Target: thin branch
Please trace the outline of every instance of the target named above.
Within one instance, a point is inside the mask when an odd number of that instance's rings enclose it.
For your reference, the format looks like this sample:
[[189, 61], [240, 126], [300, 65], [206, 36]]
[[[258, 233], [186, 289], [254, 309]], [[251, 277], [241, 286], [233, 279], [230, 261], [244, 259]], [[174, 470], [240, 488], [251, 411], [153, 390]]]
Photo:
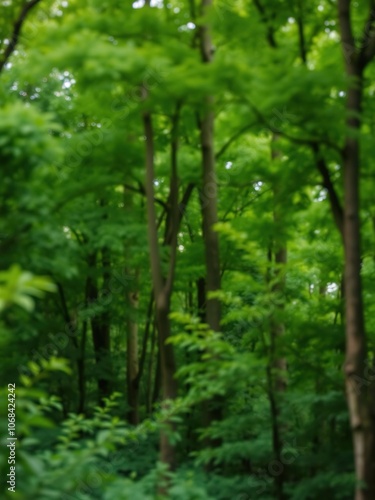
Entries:
[[[97, 190], [102, 190], [104, 186], [119, 185], [119, 181], [113, 180], [93, 186], [80, 188], [75, 193], [71, 194], [67, 198], [60, 201], [52, 208], [51, 212], [54, 213], [59, 211], [64, 205], [68, 203], [73, 199], [81, 196], [91, 192], [95, 192]], [[134, 186], [127, 184], [122, 184], [125, 188], [133, 192], [146, 196], [146, 192], [144, 187], [140, 182], [138, 188]], [[164, 208], [166, 211], [168, 208], [166, 202], [159, 198], [155, 197], [154, 201]]]
[[[233, 211], [232, 213], [238, 215], [242, 215], [245, 209], [252, 205], [256, 200], [265, 194], [266, 194], [273, 189], [271, 188], [266, 188], [259, 192], [255, 195], [247, 202], [242, 205], [239, 209]], [[231, 210], [237, 198], [233, 201], [233, 202], [231, 206], [220, 220], [224, 222], [226, 222], [226, 218], [231, 212]]]
[[359, 65], [362, 70], [371, 62], [375, 55], [375, 0], [371, 0], [370, 5], [370, 9], [367, 21], [366, 22], [362, 38], [360, 44], [360, 51], [359, 55], [358, 60]]
[[324, 158], [321, 153], [318, 144], [312, 145], [312, 148], [317, 168], [321, 174], [323, 182], [322, 183], [323, 186], [327, 191], [331, 208], [335, 223], [339, 231], [342, 238], [344, 237], [344, 220], [343, 209], [333, 183], [331, 177], [329, 170]]
[[145, 331], [144, 333], [143, 340], [142, 349], [140, 357], [138, 373], [136, 379], [136, 384], [139, 385], [141, 379], [144, 371], [146, 357], [148, 340], [149, 339], [150, 329], [153, 317], [154, 293], [152, 289], [151, 292], [147, 311]]
[[185, 215], [186, 209], [192, 193], [195, 187], [195, 183], [189, 183], [184, 193], [178, 208], [179, 218], [179, 226], [180, 226], [183, 216]]
[[164, 218], [167, 214], [166, 210], [163, 210], [160, 215], [157, 221], [157, 230], [159, 230], [163, 221]]
[[257, 123], [255, 122], [248, 124], [243, 127], [236, 132], [234, 134], [220, 149], [215, 155], [215, 160], [218, 160], [226, 151], [231, 145], [234, 142], [243, 134]]
[[271, 132], [278, 134], [295, 143], [310, 146], [313, 150], [316, 161], [316, 165], [323, 178], [323, 185], [326, 189], [328, 194], [335, 222], [342, 236], [343, 236], [343, 211], [337, 194], [331, 179], [329, 171], [324, 159], [319, 150], [319, 144], [324, 144], [332, 148], [341, 154], [342, 152], [340, 148], [326, 140], [316, 139], [305, 139], [293, 137], [286, 133], [267, 123], [267, 121], [256, 107], [250, 104], [254, 112], [263, 123], [266, 123]]
[[289, 140], [294, 143], [303, 145], [307, 145], [313, 147], [317, 143], [323, 144], [333, 149], [341, 155], [343, 150], [338, 146], [330, 141], [326, 139], [320, 138], [304, 138], [296, 137], [292, 136], [278, 128], [271, 125], [257, 108], [247, 100], [251, 108], [260, 121], [265, 124], [269, 131], [273, 133], [281, 136]]
[[70, 227], [69, 226], [70, 231], [74, 234], [78, 242], [79, 242], [82, 246], [85, 242], [83, 238], [82, 239], [79, 233], [74, 228]]
[[270, 18], [267, 13], [264, 7], [259, 0], [254, 0], [255, 7], [256, 7], [261, 17], [262, 22], [264, 23], [267, 29], [267, 39], [269, 44], [272, 48], [276, 48], [277, 47], [277, 43], [275, 37], [275, 31], [271, 24], [270, 23]]
[[[140, 182], [139, 184], [139, 188], [136, 188], [130, 185], [126, 184], [123, 185], [128, 189], [132, 191], [144, 195], [142, 196], [146, 196], [146, 192], [144, 187]], [[168, 208], [167, 203], [160, 199], [161, 198], [154, 197], [154, 201], [164, 208], [167, 212], [168, 210]]]
[[0, 61], [0, 74], [10, 57], [14, 51], [19, 41], [21, 30], [26, 19], [29, 13], [41, 0], [32, 0], [25, 4], [22, 9], [20, 13], [13, 26], [12, 36], [11, 37], [8, 45], [7, 45], [1, 60]]
[[177, 104], [172, 120], [171, 141], [171, 168], [170, 191], [170, 211], [169, 216], [167, 219], [168, 223], [166, 228], [167, 234], [167, 241], [170, 241], [170, 246], [171, 250], [170, 257], [169, 268], [165, 286], [167, 295], [171, 294], [174, 279], [177, 255], [177, 241], [179, 225], [178, 195], [179, 183], [177, 165], [178, 143], [178, 130], [180, 115], [180, 109], [181, 105]]

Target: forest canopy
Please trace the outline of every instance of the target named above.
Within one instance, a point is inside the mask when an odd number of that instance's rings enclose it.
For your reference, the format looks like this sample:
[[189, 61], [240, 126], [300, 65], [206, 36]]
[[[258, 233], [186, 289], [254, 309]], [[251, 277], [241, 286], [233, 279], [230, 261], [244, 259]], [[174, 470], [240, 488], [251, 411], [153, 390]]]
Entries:
[[1, 497], [5, 499], [252, 500], [375, 500], [375, 202], [374, 198], [375, 156], [375, 2], [371, 0], [134, 0], [5, 0], [0, 3], [0, 359]]

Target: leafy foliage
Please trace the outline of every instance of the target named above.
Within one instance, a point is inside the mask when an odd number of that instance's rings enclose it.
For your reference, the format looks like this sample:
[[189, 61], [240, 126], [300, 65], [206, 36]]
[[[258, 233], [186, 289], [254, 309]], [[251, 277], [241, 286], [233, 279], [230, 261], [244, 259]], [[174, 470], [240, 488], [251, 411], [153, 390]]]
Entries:
[[[336, 1], [217, 1], [204, 13], [195, 1], [116, 2], [112, 0], [71, 0], [36, 4], [23, 21], [18, 43], [0, 73], [0, 210], [1, 269], [0, 273], [1, 413], [1, 435], [6, 437], [6, 384], [16, 383], [17, 486], [15, 495], [3, 487], [2, 498], [137, 500], [168, 498], [178, 500], [317, 499], [350, 499], [354, 488], [352, 440], [342, 372], [345, 354], [342, 240], [334, 220], [329, 189], [319, 166], [322, 159], [341, 209], [344, 203], [342, 146], [347, 133], [346, 98], [349, 84], [340, 50]], [[166, 344], [176, 354], [178, 397], [171, 402], [161, 392], [163, 376], [150, 266], [144, 166], [147, 140], [141, 121], [149, 114], [153, 117], [154, 195], [162, 272], [167, 276], [174, 250], [169, 238], [170, 220], [180, 217], [176, 248], [176, 265], [169, 317], [172, 334]], [[366, 69], [360, 142], [363, 166], [361, 178], [362, 270], [365, 319], [369, 345], [368, 378], [360, 381], [359, 391], [372, 380], [374, 337], [374, 205], [372, 183], [374, 175], [373, 64]], [[221, 332], [210, 331], [205, 321], [205, 244], [201, 211], [217, 194], [222, 287], [207, 297], [221, 300]], [[201, 173], [201, 122], [207, 112], [214, 113], [215, 177], [204, 184]], [[7, 1], [0, 5], [0, 59], [6, 54], [23, 2]], [[171, 472], [160, 460], [160, 431], [176, 450], [177, 468]], [[208, 27], [215, 48], [212, 63], [202, 63], [200, 49], [202, 27]], [[173, 213], [170, 164], [176, 146], [178, 214]], [[352, 2], [355, 39], [360, 39], [365, 16], [362, 4]], [[131, 423], [130, 391], [138, 391], [138, 424]], [[9, 468], [3, 452], [0, 467], [3, 478]], [[130, 365], [137, 366], [137, 377], [131, 381]]]

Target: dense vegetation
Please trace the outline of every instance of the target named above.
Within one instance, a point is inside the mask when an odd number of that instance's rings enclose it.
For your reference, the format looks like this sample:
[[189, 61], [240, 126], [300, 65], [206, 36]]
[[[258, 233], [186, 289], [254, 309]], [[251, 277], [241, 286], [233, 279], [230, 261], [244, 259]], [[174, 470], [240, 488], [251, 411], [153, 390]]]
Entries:
[[[124, 2], [110, 0], [9, 0], [0, 2], [0, 231], [1, 453], [1, 498], [30, 499], [127, 499], [232, 500], [269, 499], [375, 500], [374, 302], [375, 249], [374, 157], [375, 1], [357, 0], [167, 0]], [[7, 440], [7, 387], [16, 383], [16, 492], [5, 483], [9, 470]]]

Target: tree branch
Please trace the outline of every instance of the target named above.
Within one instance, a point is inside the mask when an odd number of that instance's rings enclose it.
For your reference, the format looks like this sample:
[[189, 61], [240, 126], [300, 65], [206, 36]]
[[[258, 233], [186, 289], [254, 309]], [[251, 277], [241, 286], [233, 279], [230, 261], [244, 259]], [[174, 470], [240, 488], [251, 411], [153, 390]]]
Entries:
[[[145, 196], [146, 196], [146, 192], [144, 187], [140, 182], [139, 184], [139, 188], [136, 188], [130, 185], [126, 184], [124, 184], [125, 187], [131, 191], [141, 194]], [[159, 198], [154, 197], [154, 201], [164, 208], [164, 210], [168, 211], [168, 207], [166, 202], [165, 202]]]
[[279, 135], [297, 144], [307, 145], [311, 147], [317, 143], [323, 144], [329, 148], [333, 149], [341, 155], [343, 150], [338, 146], [330, 141], [322, 138], [304, 138], [296, 137], [292, 136], [278, 128], [271, 125], [257, 108], [247, 100], [251, 108], [260, 121], [265, 124], [269, 131], [274, 134]]
[[299, 38], [299, 46], [300, 56], [303, 63], [305, 66], [307, 63], [307, 53], [305, 36], [303, 18], [303, 9], [301, 0], [298, 3], [298, 9], [299, 11], [297, 17], [298, 34]]
[[319, 150], [319, 144], [324, 144], [334, 149], [341, 155], [342, 153], [341, 149], [337, 146], [329, 141], [325, 141], [321, 139], [306, 139], [294, 137], [284, 132], [269, 124], [258, 109], [254, 106], [250, 104], [254, 112], [262, 122], [267, 124], [267, 126], [271, 132], [282, 136], [294, 143], [310, 146], [314, 153], [317, 167], [322, 176], [323, 181], [323, 185], [327, 191], [330, 200], [331, 208], [337, 228], [343, 238], [343, 210], [330, 176], [329, 170], [322, 155]]
[[0, 74], [8, 60], [14, 51], [17, 45], [23, 25], [29, 13], [33, 8], [36, 5], [41, 1], [39, 0], [32, 0], [24, 5], [20, 13], [13, 26], [12, 34], [9, 42], [0, 61]]
[[233, 142], [234, 142], [244, 133], [249, 129], [257, 123], [255, 122], [246, 125], [240, 129], [236, 132], [234, 134], [220, 149], [215, 155], [215, 160], [218, 160], [225, 152], [230, 146]]
[[195, 183], [189, 183], [184, 193], [180, 203], [179, 204], [178, 208], [179, 218], [179, 228], [181, 223], [181, 222], [184, 215], [185, 215], [186, 209], [192, 193], [195, 187]]
[[371, 0], [370, 5], [370, 9], [369, 13], [368, 18], [365, 25], [363, 36], [360, 43], [360, 51], [359, 55], [358, 60], [359, 65], [362, 70], [371, 62], [375, 55], [375, 0]]
[[267, 39], [269, 44], [272, 48], [276, 48], [277, 44], [274, 33], [275, 32], [274, 28], [270, 25], [270, 20], [268, 15], [267, 14], [265, 9], [259, 0], [254, 0], [255, 7], [256, 7], [261, 17], [262, 22], [264, 23], [267, 29]]
[[328, 194], [330, 204], [335, 223], [339, 231], [342, 238], [344, 238], [344, 220], [343, 209], [333, 183], [331, 177], [329, 170], [324, 158], [321, 153], [321, 152], [317, 143], [312, 146], [312, 150], [315, 158], [316, 166], [322, 177], [322, 185], [326, 190]]

